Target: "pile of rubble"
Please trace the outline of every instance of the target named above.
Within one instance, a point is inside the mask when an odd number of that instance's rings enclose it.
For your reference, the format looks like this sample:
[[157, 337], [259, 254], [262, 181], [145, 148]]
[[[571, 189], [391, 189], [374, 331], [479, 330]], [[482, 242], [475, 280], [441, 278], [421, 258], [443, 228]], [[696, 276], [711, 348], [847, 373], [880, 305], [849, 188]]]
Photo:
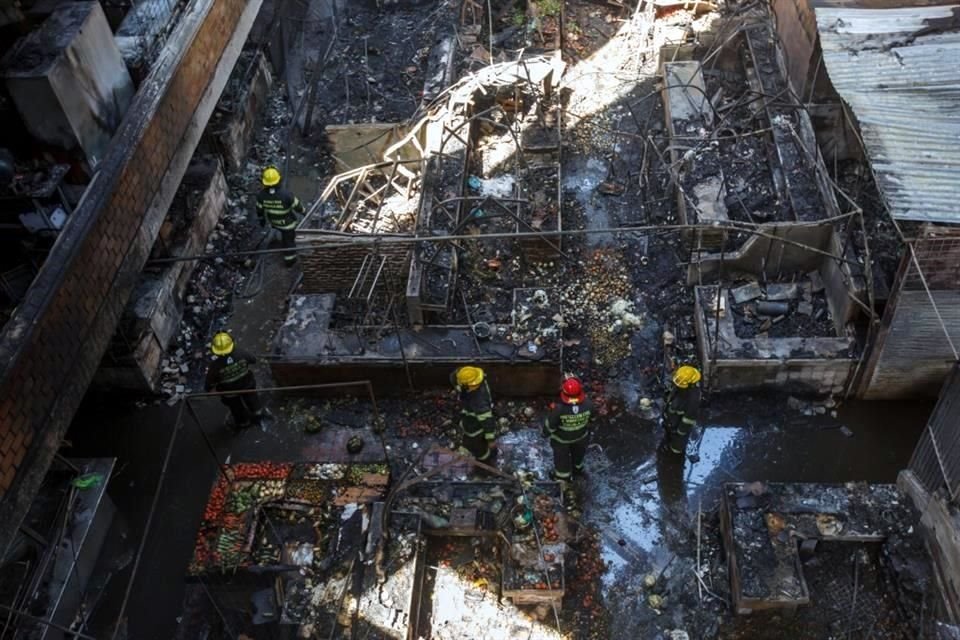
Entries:
[[730, 290], [734, 303], [733, 314], [737, 336], [745, 338], [764, 337], [821, 336], [835, 336], [836, 332], [821, 278], [817, 272], [812, 272], [801, 279], [790, 282], [767, 283], [764, 287], [754, 279]]

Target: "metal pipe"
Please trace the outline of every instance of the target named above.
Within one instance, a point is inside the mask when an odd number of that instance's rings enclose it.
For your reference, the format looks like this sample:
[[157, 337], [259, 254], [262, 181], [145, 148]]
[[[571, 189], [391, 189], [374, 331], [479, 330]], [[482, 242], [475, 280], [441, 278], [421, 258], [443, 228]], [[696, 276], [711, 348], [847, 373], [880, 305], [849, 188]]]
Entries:
[[758, 301], [756, 305], [757, 314], [771, 316], [778, 316], [787, 314], [789, 311], [789, 302], [785, 301], [776, 301], [765, 300], [761, 301]]

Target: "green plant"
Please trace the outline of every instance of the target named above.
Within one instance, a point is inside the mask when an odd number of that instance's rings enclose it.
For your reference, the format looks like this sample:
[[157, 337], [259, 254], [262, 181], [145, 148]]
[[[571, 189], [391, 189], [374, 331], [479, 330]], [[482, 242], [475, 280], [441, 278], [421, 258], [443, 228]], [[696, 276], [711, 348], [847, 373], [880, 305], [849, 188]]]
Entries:
[[541, 15], [550, 17], [557, 16], [560, 14], [562, 7], [562, 0], [535, 0]]
[[518, 8], [515, 11], [512, 17], [512, 22], [515, 27], [523, 27], [526, 22], [526, 15], [522, 9]]

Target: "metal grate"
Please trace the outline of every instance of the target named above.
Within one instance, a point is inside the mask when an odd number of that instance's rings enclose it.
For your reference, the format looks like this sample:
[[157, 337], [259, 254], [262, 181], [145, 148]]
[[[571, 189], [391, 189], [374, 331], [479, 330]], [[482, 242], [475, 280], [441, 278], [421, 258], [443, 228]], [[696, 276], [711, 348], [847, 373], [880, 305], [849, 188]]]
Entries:
[[909, 468], [929, 492], [942, 494], [955, 504], [960, 496], [960, 365], [956, 365], [944, 385], [937, 404], [932, 414], [910, 461]]
[[[910, 261], [904, 277], [903, 289], [908, 290], [924, 290], [924, 280], [931, 291], [960, 291], [960, 237], [952, 233], [951, 235], [917, 239], [910, 242], [917, 262]], [[920, 271], [916, 270], [919, 264]]]

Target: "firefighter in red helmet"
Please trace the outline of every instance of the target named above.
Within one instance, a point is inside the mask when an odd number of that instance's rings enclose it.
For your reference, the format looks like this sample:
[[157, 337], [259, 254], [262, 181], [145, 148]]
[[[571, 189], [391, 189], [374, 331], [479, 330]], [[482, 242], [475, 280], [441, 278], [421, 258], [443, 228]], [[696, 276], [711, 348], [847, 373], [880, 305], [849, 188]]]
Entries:
[[549, 436], [554, 455], [554, 479], [567, 483], [584, 472], [584, 460], [588, 442], [589, 426], [593, 410], [592, 404], [587, 398], [580, 380], [575, 377], [568, 377], [562, 384], [560, 394], [560, 403], [555, 406], [544, 422], [544, 435]]

